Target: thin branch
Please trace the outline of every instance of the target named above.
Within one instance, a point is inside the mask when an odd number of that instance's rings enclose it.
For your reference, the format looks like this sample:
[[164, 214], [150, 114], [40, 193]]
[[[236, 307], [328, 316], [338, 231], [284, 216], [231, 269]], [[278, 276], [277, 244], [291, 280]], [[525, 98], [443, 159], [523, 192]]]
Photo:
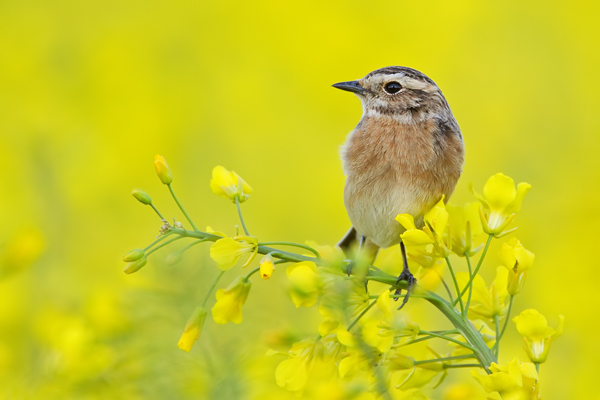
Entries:
[[235, 202], [237, 209], [239, 217], [241, 223], [246, 236], [249, 236], [249, 233], [244, 221], [242, 214], [239, 200], [239, 196], [235, 196]]
[[199, 231], [179, 201], [174, 192], [171, 186], [171, 184], [167, 184], [168, 188], [173, 198], [184, 215], [194, 230], [194, 231], [198, 232]]

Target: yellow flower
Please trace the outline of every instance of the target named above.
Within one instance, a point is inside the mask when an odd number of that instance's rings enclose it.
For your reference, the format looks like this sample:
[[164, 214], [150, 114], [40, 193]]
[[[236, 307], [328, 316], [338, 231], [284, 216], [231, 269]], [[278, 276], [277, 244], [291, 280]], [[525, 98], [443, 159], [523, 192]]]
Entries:
[[442, 274], [445, 267], [445, 264], [438, 260], [429, 267], [420, 267], [416, 275], [420, 287], [427, 290], [435, 290], [442, 281]]
[[154, 163], [155, 169], [158, 176], [162, 183], [168, 185], [172, 183], [172, 175], [170, 170], [164, 157], [160, 155], [156, 155]]
[[292, 265], [287, 268], [286, 273], [291, 285], [291, 289], [290, 293], [292, 300], [297, 307], [303, 306], [306, 307], [310, 307], [316, 303], [321, 285], [316, 265], [312, 262], [308, 261], [303, 261]]
[[260, 274], [263, 280], [264, 279], [269, 279], [271, 276], [275, 268], [275, 261], [271, 255], [269, 254], [268, 254], [264, 256], [260, 262]]
[[462, 383], [455, 383], [448, 387], [445, 391], [444, 400], [469, 400], [476, 399], [480, 397], [480, 389], [470, 384]]
[[471, 371], [472, 376], [477, 380], [486, 391], [497, 398], [501, 398], [505, 400], [538, 400], [539, 388], [536, 382], [538, 375], [534, 365], [530, 363], [521, 363], [515, 357], [512, 361], [504, 365], [499, 365], [493, 362], [490, 367], [491, 374], [480, 374], [474, 370]]
[[230, 321], [237, 324], [242, 323], [242, 307], [246, 300], [251, 287], [251, 282], [242, 276], [238, 276], [226, 289], [219, 289], [216, 293], [217, 302], [212, 309], [212, 315], [215, 322], [219, 324], [225, 324]]
[[276, 369], [275, 374], [277, 384], [284, 389], [301, 394], [307, 382], [311, 372], [325, 379], [335, 371], [335, 363], [328, 359], [332, 357], [336, 357], [339, 352], [339, 345], [329, 337], [325, 337], [320, 340], [310, 339], [306, 339], [300, 342], [294, 344], [287, 354], [289, 358], [280, 363]]
[[518, 239], [512, 238], [508, 243], [504, 243], [498, 255], [502, 263], [509, 270], [508, 285], [508, 290], [511, 295], [515, 295], [519, 293], [523, 286], [525, 281], [526, 271], [532, 267], [535, 257], [533, 253], [525, 249]]
[[258, 241], [255, 237], [247, 236], [237, 236], [233, 238], [225, 237], [216, 241], [210, 249], [210, 256], [218, 265], [221, 270], [226, 270], [230, 269], [238, 262], [239, 258], [245, 254], [251, 254], [247, 261], [243, 265], [244, 268], [248, 266], [254, 259], [258, 251]]
[[[471, 305], [469, 309], [472, 318], [478, 318], [493, 319], [496, 315], [500, 317], [504, 316], [507, 305], [507, 299], [508, 295], [507, 288], [507, 283], [508, 273], [505, 268], [498, 266], [496, 273], [496, 277], [494, 281], [488, 289], [483, 279], [480, 275], [476, 275], [473, 281], [473, 288], [471, 301]], [[465, 272], [460, 272], [456, 274], [459, 287], [463, 287], [469, 282], [469, 274]], [[468, 290], [463, 297], [464, 302], [468, 297]]]
[[373, 359], [368, 354], [361, 350], [357, 348], [351, 348], [346, 352], [347, 356], [342, 359], [339, 363], [338, 367], [340, 378], [346, 378], [354, 376], [357, 372], [367, 370], [369, 369], [369, 365]]
[[531, 185], [527, 183], [519, 183], [516, 189], [513, 179], [501, 173], [498, 173], [489, 178], [486, 183], [483, 190], [483, 196], [475, 192], [472, 185], [470, 189], [481, 203], [486, 211], [481, 211], [480, 213], [483, 230], [487, 233], [497, 237], [501, 237], [515, 229], [502, 232], [514, 218], [519, 211], [524, 197], [531, 188]]
[[210, 187], [215, 194], [228, 199], [235, 203], [235, 199], [238, 198], [239, 202], [241, 203], [247, 200], [252, 189], [241, 177], [234, 172], [228, 170], [221, 166], [217, 166], [213, 169], [212, 178], [210, 182]]
[[179, 341], [178, 346], [181, 350], [188, 352], [190, 351], [195, 341], [199, 339], [207, 314], [207, 310], [203, 307], [199, 306], [194, 310], [186, 325], [183, 333]]
[[403, 338], [406, 340], [411, 340], [415, 338], [420, 330], [418, 325], [404, 319], [396, 319], [392, 312], [390, 295], [390, 291], [386, 290], [379, 295], [376, 303], [377, 307], [384, 316], [380, 321], [374, 320], [364, 322], [362, 332], [364, 341], [368, 344], [376, 348], [381, 352], [386, 352], [390, 350], [396, 338]]
[[365, 289], [363, 280], [353, 276], [349, 277], [340, 269], [336, 267], [319, 267], [319, 277], [322, 282], [322, 295], [319, 306], [319, 312], [324, 319], [319, 326], [319, 334], [323, 336], [327, 335], [339, 328], [340, 324], [346, 324], [355, 317], [368, 306], [369, 295]]
[[514, 317], [513, 320], [519, 333], [523, 338], [525, 345], [524, 347], [531, 362], [537, 363], [541, 363], [545, 362], [553, 340], [562, 334], [564, 323], [564, 317], [559, 315], [559, 327], [555, 330], [548, 326], [546, 318], [537, 311], [533, 309], [524, 310], [519, 316]]
[[473, 249], [473, 238], [483, 233], [479, 212], [481, 206], [479, 202], [468, 203], [461, 207], [450, 204], [445, 206], [449, 214], [449, 228], [452, 241], [452, 251], [462, 258], [466, 255], [473, 256], [483, 247], [481, 245]]
[[[399, 214], [396, 219], [406, 230], [400, 235], [403, 243], [409, 247], [418, 247], [420, 253], [424, 256], [435, 258], [437, 257], [444, 258], [450, 254], [451, 242], [448, 237], [446, 230], [448, 223], [448, 213], [445, 207], [443, 196], [437, 204], [424, 215], [424, 226], [422, 230], [417, 229], [415, 223], [413, 216], [409, 214]], [[429, 253], [426, 249], [428, 245], [432, 245], [434, 251]]]
[[[422, 360], [430, 360], [442, 357], [433, 351], [425, 344], [422, 342], [406, 347], [400, 347], [392, 350], [384, 362], [388, 367], [391, 374], [391, 383], [395, 388], [404, 392], [423, 387], [430, 383], [437, 375], [444, 371], [444, 367], [442, 362], [431, 362], [415, 365], [415, 359]], [[407, 351], [411, 354], [402, 354]]]

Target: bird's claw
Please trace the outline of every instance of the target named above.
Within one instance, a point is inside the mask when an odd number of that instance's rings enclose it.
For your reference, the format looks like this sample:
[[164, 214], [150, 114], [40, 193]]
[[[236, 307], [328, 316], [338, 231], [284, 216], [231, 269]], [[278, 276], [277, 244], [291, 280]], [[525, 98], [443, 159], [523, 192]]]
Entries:
[[[398, 310], [402, 309], [408, 301], [413, 288], [417, 281], [416, 279], [408, 269], [404, 269], [398, 278], [397, 284], [402, 281], [406, 281], [407, 283], [406, 295], [404, 297], [403, 301]], [[399, 288], [395, 292], [396, 298], [395, 296], [395, 301], [397, 301], [403, 290]]]
[[348, 263], [347, 270], [346, 269], [347, 276], [350, 276], [355, 263], [353, 262], [355, 261], [352, 261]]

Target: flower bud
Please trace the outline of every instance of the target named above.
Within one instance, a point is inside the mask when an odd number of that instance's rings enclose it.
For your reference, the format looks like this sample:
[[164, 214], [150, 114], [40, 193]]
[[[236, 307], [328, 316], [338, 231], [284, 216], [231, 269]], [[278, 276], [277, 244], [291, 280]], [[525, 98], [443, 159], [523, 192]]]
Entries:
[[143, 267], [147, 264], [147, 258], [144, 257], [134, 262], [129, 263], [124, 270], [125, 274], [131, 274], [137, 271]]
[[272, 273], [275, 268], [274, 261], [273, 257], [269, 254], [268, 254], [264, 256], [260, 262], [260, 274], [263, 279], [268, 279], [271, 277]]
[[515, 271], [510, 271], [509, 276], [507, 288], [509, 294], [513, 296], [517, 295], [520, 292], [524, 285], [526, 274], [526, 272], [518, 273], [513, 272]]
[[179, 251], [170, 254], [167, 256], [166, 261], [167, 265], [171, 266], [174, 265], [178, 264], [183, 258], [183, 253]]
[[390, 357], [389, 357], [387, 361], [390, 366], [392, 370], [403, 370], [410, 369], [414, 368], [415, 363], [414, 362], [414, 358], [397, 353]]
[[137, 200], [143, 204], [148, 205], [152, 204], [152, 200], [148, 194], [143, 191], [139, 189], [133, 189], [132, 194]]
[[183, 333], [177, 346], [182, 350], [189, 352], [191, 349], [195, 341], [199, 339], [207, 314], [207, 311], [204, 307], [198, 306], [194, 311], [187, 323]]
[[145, 253], [143, 250], [139, 249], [134, 249], [123, 256], [123, 261], [128, 262], [132, 262], [137, 261], [143, 257], [144, 257]]
[[169, 185], [172, 181], [172, 175], [170, 170], [164, 157], [160, 155], [156, 155], [154, 163], [156, 172], [159, 178], [163, 184]]

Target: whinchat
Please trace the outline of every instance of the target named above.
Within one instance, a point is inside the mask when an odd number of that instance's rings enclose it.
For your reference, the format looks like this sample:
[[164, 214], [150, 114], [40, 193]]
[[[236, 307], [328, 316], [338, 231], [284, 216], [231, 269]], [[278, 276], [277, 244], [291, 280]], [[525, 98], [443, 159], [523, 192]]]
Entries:
[[363, 108], [362, 118], [354, 130], [350, 133], [341, 149], [341, 154], [346, 181], [344, 193], [345, 206], [353, 227], [339, 244], [344, 249], [357, 240], [361, 249], [371, 250], [374, 259], [379, 248], [385, 248], [400, 243], [403, 261], [403, 270], [398, 279], [407, 281], [408, 289], [401, 307], [406, 303], [410, 290], [416, 281], [408, 268], [405, 246], [399, 238], [404, 229], [395, 219], [398, 214], [407, 213], [413, 216], [418, 229], [423, 227], [423, 215], [443, 197], [446, 203], [453, 192], [461, 173], [464, 162], [464, 144], [460, 129], [443, 94], [434, 81], [419, 71], [405, 67], [392, 66], [375, 70], [360, 80], [336, 83], [333, 87], [354, 93], [360, 98]]

